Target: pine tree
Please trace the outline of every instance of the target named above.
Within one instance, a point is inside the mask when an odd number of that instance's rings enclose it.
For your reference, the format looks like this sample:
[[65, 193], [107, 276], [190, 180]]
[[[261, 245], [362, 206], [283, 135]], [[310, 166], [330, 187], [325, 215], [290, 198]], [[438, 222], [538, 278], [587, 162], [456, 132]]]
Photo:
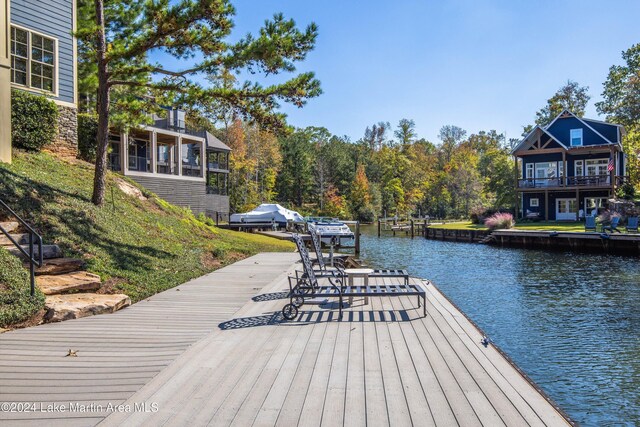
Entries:
[[[280, 13], [267, 21], [257, 36], [248, 35], [236, 42], [229, 42], [235, 10], [228, 0], [181, 0], [174, 2], [167, 0], [94, 0], [92, 8], [88, 0], [80, 0], [79, 9], [82, 13], [81, 28], [76, 32], [83, 58], [96, 63], [97, 83], [98, 144], [92, 201], [99, 206], [104, 202], [105, 178], [107, 163], [108, 132], [115, 116], [127, 125], [135, 125], [145, 121], [145, 114], [151, 106], [146, 100], [149, 95], [168, 96], [179, 105], [195, 107], [212, 103], [223, 106], [237, 116], [248, 118], [270, 128], [281, 129], [285, 126], [285, 115], [276, 112], [279, 100], [302, 107], [308, 98], [318, 96], [321, 92], [319, 82], [311, 72], [301, 73], [281, 83], [265, 87], [255, 82], [238, 83], [230, 87], [223, 85], [204, 86], [197, 78], [202, 75], [220, 76], [224, 73], [240, 71], [270, 75], [295, 72], [295, 63], [304, 59], [309, 51], [314, 48], [318, 28], [313, 24], [300, 31], [293, 20], [287, 20]], [[185, 69], [170, 69], [159, 63], [151, 63], [149, 56], [153, 51], [191, 64]], [[114, 99], [117, 105], [111, 106]]]

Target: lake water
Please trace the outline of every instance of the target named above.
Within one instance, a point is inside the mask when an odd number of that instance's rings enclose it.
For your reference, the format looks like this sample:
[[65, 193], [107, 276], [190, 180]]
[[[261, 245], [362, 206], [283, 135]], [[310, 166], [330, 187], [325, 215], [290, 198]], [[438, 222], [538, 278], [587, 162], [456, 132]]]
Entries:
[[362, 230], [362, 256], [371, 266], [407, 269], [411, 275], [429, 279], [482, 328], [493, 341], [501, 348], [579, 424], [592, 426], [621, 425], [640, 425], [640, 258], [630, 257], [502, 248], [478, 244], [435, 241], [417, 238], [383, 236], [377, 239], [375, 227], [364, 226]]

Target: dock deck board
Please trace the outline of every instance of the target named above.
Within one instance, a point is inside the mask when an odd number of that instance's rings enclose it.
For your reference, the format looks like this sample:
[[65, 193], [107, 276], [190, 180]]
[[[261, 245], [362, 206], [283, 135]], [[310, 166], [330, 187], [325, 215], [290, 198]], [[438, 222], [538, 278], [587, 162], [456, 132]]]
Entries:
[[[411, 283], [426, 286], [428, 317], [424, 317], [414, 297], [370, 297], [368, 306], [357, 297], [339, 321], [336, 303], [325, 306], [305, 305], [295, 321], [282, 323], [278, 313], [287, 300], [281, 298], [287, 287], [286, 276], [296, 254], [265, 254], [207, 276], [209, 283], [197, 280], [157, 296], [137, 309], [138, 303], [120, 313], [0, 334], [0, 400], [8, 400], [10, 393], [16, 400], [48, 402], [71, 398], [89, 402], [157, 405], [158, 412], [129, 412], [106, 414], [99, 411], [69, 414], [69, 425], [197, 425], [302, 425], [306, 426], [361, 425], [566, 425], [568, 420], [494, 347], [481, 345], [482, 334], [431, 283], [411, 278]], [[46, 420], [48, 425], [64, 424], [63, 414], [0, 414], [0, 423], [32, 425]], [[162, 318], [166, 309], [172, 310], [172, 299], [180, 306], [189, 300], [196, 320], [183, 315], [178, 325]], [[372, 286], [396, 286], [400, 282], [391, 278], [371, 279]], [[79, 348], [78, 358], [63, 358], [70, 345]], [[130, 327], [139, 318], [149, 335]], [[251, 300], [258, 293], [265, 297]]]

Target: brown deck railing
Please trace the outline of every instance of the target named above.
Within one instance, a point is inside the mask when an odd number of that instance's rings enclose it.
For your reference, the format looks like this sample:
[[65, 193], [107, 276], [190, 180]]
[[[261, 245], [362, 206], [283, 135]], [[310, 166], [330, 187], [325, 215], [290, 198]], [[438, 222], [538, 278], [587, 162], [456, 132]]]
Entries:
[[[518, 179], [518, 188], [522, 189], [533, 188], [546, 188], [569, 187], [606, 187], [611, 185], [611, 179], [610, 175], [597, 175], [593, 176], [579, 176], [567, 177], [545, 178], [536, 178]], [[616, 186], [620, 186], [628, 180], [628, 176], [614, 176]]]

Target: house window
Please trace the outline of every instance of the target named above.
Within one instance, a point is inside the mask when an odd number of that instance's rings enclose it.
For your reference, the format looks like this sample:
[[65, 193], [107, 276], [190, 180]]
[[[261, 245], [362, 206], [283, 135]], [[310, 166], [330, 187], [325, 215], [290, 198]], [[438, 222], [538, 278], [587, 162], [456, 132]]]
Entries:
[[532, 163], [528, 163], [526, 166], [526, 177], [527, 179], [531, 179], [534, 178], [534, 164]]
[[607, 176], [608, 174], [607, 168], [609, 163], [608, 159], [604, 158], [602, 159], [598, 159], [586, 160], [586, 168], [587, 176]]
[[55, 39], [47, 37], [16, 27], [11, 27], [11, 63], [12, 69], [11, 78], [11, 82], [19, 85], [50, 92], [55, 92], [56, 43]]
[[574, 164], [575, 164], [574, 169], [574, 176], [583, 176], [584, 174], [584, 164], [583, 160], [576, 160]]
[[537, 198], [531, 198], [530, 201], [530, 207], [539, 207], [539, 199]]
[[570, 136], [571, 146], [582, 146], [583, 144], [583, 130], [581, 129], [571, 129], [570, 132]]

